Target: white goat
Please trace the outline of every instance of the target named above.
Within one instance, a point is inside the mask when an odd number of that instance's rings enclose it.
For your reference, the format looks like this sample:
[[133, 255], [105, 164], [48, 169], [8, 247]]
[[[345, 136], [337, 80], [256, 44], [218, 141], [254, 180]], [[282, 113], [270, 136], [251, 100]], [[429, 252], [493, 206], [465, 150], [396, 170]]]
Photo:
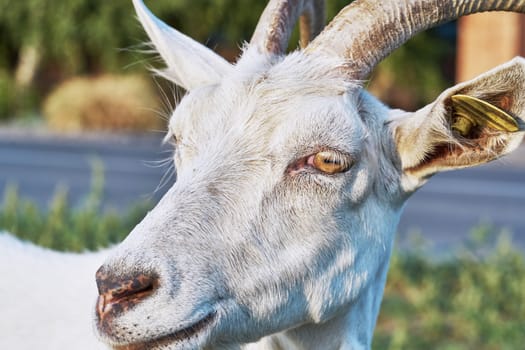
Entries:
[[[155, 18], [139, 0], [133, 1], [140, 20], [168, 68], [161, 74], [189, 91], [172, 116], [168, 135], [176, 145], [177, 182], [96, 273], [99, 295], [96, 310], [96, 326], [101, 339], [116, 350], [197, 349], [369, 349], [385, 282], [395, 229], [406, 199], [431, 176], [440, 171], [484, 163], [514, 150], [524, 136], [525, 61], [518, 58], [476, 79], [445, 91], [434, 103], [414, 113], [390, 110], [364, 91], [361, 84], [376, 64], [418, 31], [465, 14], [491, 10], [525, 11], [525, 1], [357, 0], [343, 10], [324, 31], [308, 44], [322, 28], [322, 1], [272, 0], [268, 5], [245, 52], [235, 66]], [[302, 50], [288, 55], [283, 54], [293, 25], [302, 13]]]
[[0, 287], [0, 349], [27, 350], [41, 349], [58, 350], [67, 349], [84, 350], [107, 349], [97, 339], [93, 331], [92, 322], [92, 311], [96, 286], [93, 276], [97, 268], [109, 252], [77, 254], [56, 252], [24, 243], [5, 233], [0, 233], [0, 275], [2, 279]]
[[[322, 29], [322, 1], [271, 0], [263, 14], [251, 41], [235, 66], [155, 18], [140, 0], [133, 0], [138, 16], [149, 37], [168, 66], [162, 75], [189, 91], [171, 117], [168, 135], [176, 145], [174, 158], [178, 177], [175, 184], [97, 272], [99, 294], [96, 325], [102, 340], [119, 350], [223, 348], [232, 349], [369, 349], [383, 292], [395, 229], [406, 199], [435, 172], [485, 163], [513, 150], [522, 141], [524, 128], [525, 61], [520, 58], [445, 92], [432, 104], [414, 113], [390, 110], [364, 91], [361, 85], [376, 64], [418, 31], [469, 13], [494, 10], [525, 11], [525, 1], [357, 0], [345, 8], [310, 44], [306, 43]], [[284, 53], [292, 27], [303, 13], [303, 49], [288, 55]]]

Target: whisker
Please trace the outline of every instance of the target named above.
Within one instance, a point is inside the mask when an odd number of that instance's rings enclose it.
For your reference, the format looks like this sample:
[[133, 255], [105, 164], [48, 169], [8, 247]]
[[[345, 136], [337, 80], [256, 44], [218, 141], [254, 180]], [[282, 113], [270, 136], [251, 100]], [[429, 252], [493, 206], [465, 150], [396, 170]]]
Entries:
[[[136, 59], [134, 61], [124, 66], [123, 69], [126, 70], [130, 69], [130, 68], [140, 64], [143, 67], [149, 65], [153, 58], [155, 58], [159, 54], [152, 48], [151, 44], [145, 43], [141, 41], [137, 44], [133, 45], [129, 45], [128, 47], [116, 49], [120, 52], [124, 52], [129, 53]], [[138, 58], [139, 54], [143, 57]], [[148, 55], [145, 57], [143, 56]]]
[[159, 117], [164, 121], [169, 121], [170, 116], [166, 114], [165, 111], [161, 110], [157, 108], [149, 107], [142, 107], [141, 110], [153, 113], [154, 114], [158, 117]]
[[146, 166], [152, 168], [160, 168], [165, 167], [170, 164], [173, 160], [170, 156], [169, 158], [167, 158], [159, 160], [153, 160], [143, 161], [142, 163]]
[[[169, 116], [170, 116], [175, 107], [172, 103], [166, 92], [159, 82], [157, 77], [153, 76], [153, 80], [159, 91], [161, 95], [161, 101], [164, 108], [164, 115], [167, 116], [167, 120], [169, 120]], [[171, 83], [169, 86], [171, 87]]]
[[173, 163], [171, 163], [167, 170], [163, 175], [160, 180], [159, 183], [153, 193], [157, 193], [168, 184], [171, 179], [174, 178], [176, 179], [175, 171], [175, 167]]

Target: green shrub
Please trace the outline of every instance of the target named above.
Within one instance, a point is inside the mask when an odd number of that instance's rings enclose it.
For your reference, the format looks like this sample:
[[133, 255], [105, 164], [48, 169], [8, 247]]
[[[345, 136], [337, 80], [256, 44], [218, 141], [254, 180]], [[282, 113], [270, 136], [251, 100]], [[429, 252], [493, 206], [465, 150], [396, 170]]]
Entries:
[[122, 241], [153, 205], [148, 202], [137, 203], [124, 214], [111, 210], [103, 211], [101, 207], [101, 200], [103, 196], [103, 185], [104, 181], [102, 167], [96, 163], [93, 167], [94, 174], [90, 193], [76, 209], [68, 199], [67, 189], [59, 186], [46, 211], [38, 208], [33, 202], [20, 198], [16, 186], [12, 185], [6, 187], [3, 204], [0, 211], [0, 230], [6, 230], [24, 240], [30, 241], [42, 246], [63, 251], [74, 251], [95, 250]]
[[8, 119], [12, 110], [12, 102], [14, 98], [12, 91], [12, 84], [7, 73], [0, 69], [0, 121]]
[[146, 78], [136, 75], [123, 76], [113, 75], [106, 75], [94, 78], [76, 78], [69, 80], [62, 84], [48, 96], [44, 103], [43, 113], [50, 128], [59, 131], [107, 130], [126, 131], [148, 131], [165, 129], [164, 122], [158, 114], [160, 108], [159, 101], [153, 88]]
[[[39, 60], [33, 68], [34, 78], [31, 84], [36, 90], [34, 99], [21, 99], [9, 115], [20, 115], [20, 108], [34, 111], [51, 89], [65, 79], [78, 75], [145, 71], [143, 66], [158, 65], [155, 55], [148, 54], [143, 43], [149, 41], [136, 19], [133, 7], [129, 1], [79, 0], [60, 1], [40, 0], [1, 0], [0, 5], [0, 65], [13, 80], [16, 71], [23, 63], [23, 52], [28, 47], [36, 47], [39, 53]], [[258, 19], [266, 5], [266, 1], [246, 1], [224, 0], [209, 1], [195, 0], [158, 0], [146, 2], [153, 12], [165, 22], [198, 41], [206, 44], [231, 60], [238, 56], [242, 43], [249, 41]], [[399, 52], [396, 57], [381, 66], [374, 75], [378, 83], [373, 83], [373, 90], [388, 102], [400, 106], [413, 106], [430, 102], [441, 89], [443, 84], [442, 73], [444, 45], [440, 39], [425, 34], [421, 39], [415, 39]], [[350, 0], [328, 0], [326, 15], [328, 21], [342, 8], [348, 4]], [[290, 47], [296, 48], [298, 37], [296, 33], [290, 41]]]
[[[422, 252], [397, 253], [393, 255], [383, 302], [374, 340], [374, 349], [480, 349], [521, 349], [525, 343], [525, 257], [513, 248], [506, 234], [498, 234], [493, 228], [482, 226], [474, 230], [472, 239], [468, 242], [456, 258], [438, 262], [429, 262]], [[491, 244], [486, 243], [488, 237], [499, 237], [495, 248], [490, 248]]]

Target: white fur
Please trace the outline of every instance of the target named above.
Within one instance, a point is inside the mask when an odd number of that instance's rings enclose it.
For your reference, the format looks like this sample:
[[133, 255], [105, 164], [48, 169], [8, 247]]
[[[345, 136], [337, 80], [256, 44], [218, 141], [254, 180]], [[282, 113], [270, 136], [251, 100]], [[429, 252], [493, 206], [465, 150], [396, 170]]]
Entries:
[[6, 233], [0, 233], [0, 313], [0, 349], [32, 350], [37, 349], [62, 350], [69, 349], [84, 350], [107, 349], [97, 340], [92, 324], [94, 314], [93, 310], [97, 293], [94, 277], [94, 273], [108, 252], [77, 254], [56, 252], [19, 241]]
[[[95, 323], [100, 336], [108, 345], [152, 350], [227, 349], [370, 349], [384, 287], [396, 227], [406, 199], [434, 173], [484, 163], [514, 150], [523, 136], [523, 132], [509, 133], [485, 129], [470, 138], [459, 137], [451, 128], [450, 95], [460, 92], [498, 103], [517, 120], [523, 131], [525, 118], [525, 59], [515, 60], [472, 81], [446, 91], [436, 102], [417, 112], [393, 112], [363, 90], [359, 81], [352, 80], [345, 59], [329, 57], [323, 52], [299, 51], [286, 56], [270, 55], [250, 45], [235, 66], [227, 64], [208, 49], [180, 35], [151, 15], [140, 0], [133, 1], [141, 22], [167, 64], [167, 77], [190, 88], [170, 120], [168, 137], [175, 136], [177, 182], [102, 265], [102, 273], [117, 285], [125, 277], [149, 274], [159, 277], [155, 290], [127, 309]], [[38, 261], [45, 255], [55, 256], [54, 263], [44, 263], [38, 276], [56, 277], [42, 305], [61, 303], [56, 291], [74, 288], [74, 275], [86, 264], [79, 256], [55, 255], [31, 248], [36, 258], [19, 251], [21, 261], [15, 266], [26, 266], [23, 260]], [[322, 151], [335, 152], [352, 164], [348, 171], [331, 175], [315, 169], [305, 160]], [[191, 337], [180, 335], [204, 318], [212, 320]], [[78, 311], [88, 309], [89, 297], [78, 304]], [[69, 267], [58, 276], [53, 273], [64, 266], [63, 259]], [[84, 291], [92, 289], [92, 282], [85, 281]]]
[[[472, 81], [448, 90], [431, 105], [415, 113], [393, 113], [361, 88], [359, 81], [352, 80], [344, 59], [328, 57], [324, 52], [298, 51], [286, 56], [261, 52], [256, 45], [249, 46], [235, 66], [224, 69], [222, 61], [210, 58], [210, 50], [196, 45], [185, 51], [182, 39], [170, 31], [153, 29], [166, 26], [147, 11], [140, 0], [133, 0], [140, 20], [167, 64], [168, 71], [180, 68], [172, 57], [193, 57], [197, 63], [179, 71], [173, 81], [177, 84], [185, 74], [188, 79], [214, 71], [212, 81], [195, 80], [171, 117], [168, 137], [175, 137], [174, 161], [177, 169], [177, 181], [156, 206], [104, 263], [102, 271], [119, 282], [120, 276], [154, 273], [159, 279], [159, 285], [152, 295], [103, 324], [98, 324], [100, 336], [110, 345], [131, 345], [146, 349], [366, 349], [370, 348], [385, 282], [395, 231], [405, 200], [435, 172], [488, 162], [516, 148], [524, 133], [497, 133], [483, 128], [480, 138], [462, 139], [451, 130], [449, 97], [457, 91], [488, 99], [505, 96], [501, 106], [517, 117], [523, 127], [524, 109], [525, 61], [520, 58]], [[352, 163], [350, 171], [329, 175], [305, 165], [301, 160], [324, 150], [336, 152]], [[179, 333], [211, 314], [214, 320], [194, 335], [159, 345], [167, 335]]]

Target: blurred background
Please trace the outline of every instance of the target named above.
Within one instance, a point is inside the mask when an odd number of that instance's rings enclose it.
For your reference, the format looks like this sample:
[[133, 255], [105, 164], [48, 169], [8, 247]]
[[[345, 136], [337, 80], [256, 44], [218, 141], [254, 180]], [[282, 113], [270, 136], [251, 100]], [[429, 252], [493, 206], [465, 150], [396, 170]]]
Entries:
[[[0, 195], [0, 227], [22, 238], [53, 249], [74, 251], [95, 250], [121, 240], [173, 183], [175, 176], [170, 160], [170, 147], [161, 143], [167, 119], [177, 100], [184, 92], [164, 81], [151, 79], [148, 68], [163, 66], [145, 43], [146, 38], [135, 17], [130, 0], [72, 0], [0, 0]], [[525, 151], [522, 147], [511, 156], [483, 167], [438, 175], [409, 201], [400, 228], [374, 348], [382, 349], [519, 349], [525, 344], [525, 192]], [[378, 66], [368, 84], [368, 90], [392, 107], [414, 110], [431, 102], [447, 87], [470, 78], [525, 52], [525, 21], [522, 15], [497, 13], [470, 16], [417, 35]], [[213, 49], [230, 61], [235, 61], [244, 42], [248, 41], [266, 2], [222, 0], [157, 0], [146, 2], [152, 11], [167, 23]], [[327, 0], [327, 19], [331, 18], [349, 1]], [[299, 38], [295, 32], [289, 50], [294, 50]]]

